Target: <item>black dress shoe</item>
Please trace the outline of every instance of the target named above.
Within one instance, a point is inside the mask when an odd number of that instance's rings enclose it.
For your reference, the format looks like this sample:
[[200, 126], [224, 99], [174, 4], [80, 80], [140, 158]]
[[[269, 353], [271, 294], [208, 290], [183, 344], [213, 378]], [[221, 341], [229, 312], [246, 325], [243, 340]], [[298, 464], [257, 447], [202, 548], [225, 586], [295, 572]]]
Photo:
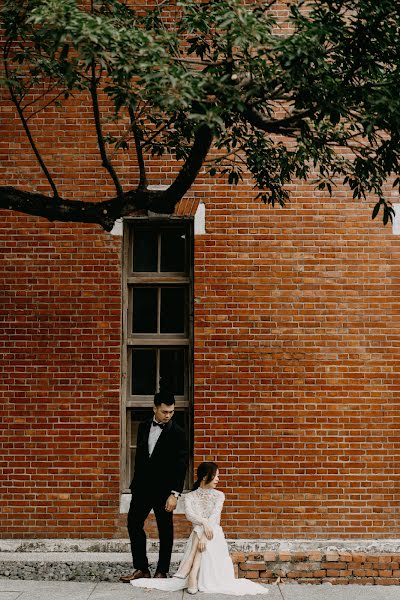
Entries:
[[151, 576], [149, 571], [144, 571], [137, 569], [132, 574], [124, 575], [121, 576], [120, 579], [121, 582], [128, 583], [131, 581], [142, 578], [150, 578]]
[[154, 578], [168, 578], [168, 575], [165, 573], [157, 571], [154, 576]]

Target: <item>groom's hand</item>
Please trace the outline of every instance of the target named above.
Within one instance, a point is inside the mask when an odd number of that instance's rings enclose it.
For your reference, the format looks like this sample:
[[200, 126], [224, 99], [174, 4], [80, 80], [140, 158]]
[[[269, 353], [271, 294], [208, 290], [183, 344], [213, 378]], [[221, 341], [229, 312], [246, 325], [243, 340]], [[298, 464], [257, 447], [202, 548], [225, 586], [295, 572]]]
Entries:
[[167, 499], [165, 507], [165, 510], [168, 512], [173, 512], [175, 509], [177, 505], [177, 498], [173, 495], [171, 494]]

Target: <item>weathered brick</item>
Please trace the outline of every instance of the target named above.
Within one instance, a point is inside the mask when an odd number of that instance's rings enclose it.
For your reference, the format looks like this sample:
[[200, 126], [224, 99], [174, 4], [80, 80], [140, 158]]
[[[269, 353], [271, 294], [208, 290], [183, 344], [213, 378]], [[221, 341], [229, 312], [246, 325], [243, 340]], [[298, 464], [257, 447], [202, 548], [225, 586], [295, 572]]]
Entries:
[[263, 561], [255, 561], [251, 562], [241, 562], [239, 566], [242, 571], [257, 571], [265, 569], [265, 562]]
[[266, 551], [268, 552], [264, 552], [263, 557], [265, 562], [274, 562], [277, 558], [277, 553], [273, 551]]
[[279, 560], [283, 562], [288, 562], [292, 560], [292, 553], [288, 551], [280, 551], [278, 555]]
[[239, 563], [243, 563], [245, 560], [245, 555], [243, 552], [239, 552], [235, 551], [230, 553], [231, 558], [233, 563], [235, 564]]
[[339, 559], [339, 553], [337, 552], [327, 551], [325, 557], [326, 562], [337, 562]]

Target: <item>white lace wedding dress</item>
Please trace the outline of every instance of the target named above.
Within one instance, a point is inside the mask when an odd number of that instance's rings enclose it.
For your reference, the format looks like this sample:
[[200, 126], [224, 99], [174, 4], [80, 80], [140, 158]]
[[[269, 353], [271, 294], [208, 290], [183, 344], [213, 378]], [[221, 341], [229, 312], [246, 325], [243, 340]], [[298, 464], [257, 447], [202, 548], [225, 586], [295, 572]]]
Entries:
[[201, 554], [201, 560], [198, 578], [198, 588], [200, 592], [236, 595], [251, 595], [268, 593], [267, 589], [261, 585], [246, 579], [235, 579], [233, 563], [229, 555], [228, 546], [222, 529], [220, 525], [220, 518], [225, 497], [223, 493], [214, 489], [199, 488], [194, 491], [184, 495], [185, 515], [194, 526], [186, 546], [178, 571], [172, 578], [164, 579], [139, 579], [130, 582], [134, 587], [142, 587], [168, 591], [175, 591], [187, 588], [187, 579], [184, 575], [187, 570], [187, 562], [196, 534], [200, 540], [204, 531], [203, 526], [207, 524], [213, 529], [213, 538], [206, 541], [206, 548]]

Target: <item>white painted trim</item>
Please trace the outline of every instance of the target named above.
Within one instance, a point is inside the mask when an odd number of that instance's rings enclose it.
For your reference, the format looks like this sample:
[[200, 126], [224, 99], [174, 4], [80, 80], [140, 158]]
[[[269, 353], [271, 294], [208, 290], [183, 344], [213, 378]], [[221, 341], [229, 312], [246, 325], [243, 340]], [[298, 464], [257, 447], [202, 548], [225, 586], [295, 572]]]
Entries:
[[112, 229], [110, 232], [111, 235], [116, 236], [122, 236], [123, 234], [123, 219], [121, 218], [116, 220]]
[[205, 219], [206, 215], [205, 208], [205, 204], [202, 202], [200, 202], [196, 211], [194, 219], [194, 235], [202, 235], [206, 234]]

